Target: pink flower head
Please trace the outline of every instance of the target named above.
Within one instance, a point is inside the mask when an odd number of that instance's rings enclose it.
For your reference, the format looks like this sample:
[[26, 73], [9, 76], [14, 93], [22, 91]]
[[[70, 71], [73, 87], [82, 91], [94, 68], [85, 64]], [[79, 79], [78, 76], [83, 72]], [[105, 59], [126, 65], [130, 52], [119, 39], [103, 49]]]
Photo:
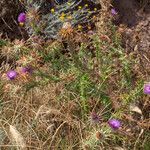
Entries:
[[92, 122], [94, 123], [98, 123], [99, 121], [99, 117], [97, 113], [96, 112], [92, 112], [90, 116]]
[[22, 22], [20, 23], [24, 23], [26, 19], [26, 14], [23, 12], [19, 14], [18, 19], [17, 19], [19, 23]]
[[11, 80], [15, 78], [17, 75], [16, 71], [12, 70], [9, 70], [7, 73], [7, 77]]
[[27, 67], [22, 67], [21, 69], [22, 73], [31, 73], [32, 72], [32, 68], [29, 66], [25, 66]]
[[114, 129], [118, 129], [121, 125], [120, 121], [116, 119], [110, 119], [108, 122], [109, 126]]
[[146, 83], [145, 85], [144, 83], [144, 93], [146, 94], [150, 94], [150, 83]]
[[113, 8], [111, 9], [111, 13], [114, 17], [114, 15], [117, 15], [117, 11]]

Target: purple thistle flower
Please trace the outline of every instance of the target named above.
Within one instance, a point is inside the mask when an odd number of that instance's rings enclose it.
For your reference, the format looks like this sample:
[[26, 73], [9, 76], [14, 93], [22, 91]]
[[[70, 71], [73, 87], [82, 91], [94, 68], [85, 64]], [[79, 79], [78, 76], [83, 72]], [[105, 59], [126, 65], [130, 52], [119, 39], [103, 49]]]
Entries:
[[117, 11], [113, 8], [111, 9], [111, 13], [114, 17], [114, 15], [117, 15]]
[[15, 78], [17, 75], [16, 71], [12, 70], [9, 70], [7, 73], [7, 77], [11, 80]]
[[92, 122], [94, 123], [98, 123], [99, 121], [99, 117], [97, 113], [93, 112], [92, 112], [90, 116]]
[[22, 73], [31, 73], [32, 72], [32, 68], [29, 66], [25, 66], [27, 67], [22, 67], [21, 69]]
[[150, 94], [150, 83], [146, 83], [145, 85], [144, 83], [144, 93], [146, 94]]
[[18, 19], [17, 19], [19, 23], [22, 22], [20, 23], [24, 23], [26, 19], [26, 14], [23, 12], [19, 14]]
[[120, 121], [116, 119], [110, 119], [108, 122], [109, 126], [114, 129], [118, 129], [121, 125]]

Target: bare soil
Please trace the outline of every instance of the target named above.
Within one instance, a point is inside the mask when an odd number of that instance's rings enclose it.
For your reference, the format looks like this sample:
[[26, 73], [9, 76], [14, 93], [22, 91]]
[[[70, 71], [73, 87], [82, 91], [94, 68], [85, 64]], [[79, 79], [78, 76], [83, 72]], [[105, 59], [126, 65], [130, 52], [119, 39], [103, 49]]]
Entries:
[[150, 73], [150, 68], [149, 70], [150, 62], [150, 52], [149, 54], [150, 48], [150, 0], [112, 0], [112, 4], [118, 13], [118, 16], [112, 21], [117, 25], [121, 27], [119, 28], [123, 28], [122, 37], [122, 45], [124, 49], [125, 47], [126, 52], [129, 53], [134, 51], [138, 51], [139, 55], [141, 55], [141, 67], [143, 67], [143, 71], [145, 71], [148, 73]]

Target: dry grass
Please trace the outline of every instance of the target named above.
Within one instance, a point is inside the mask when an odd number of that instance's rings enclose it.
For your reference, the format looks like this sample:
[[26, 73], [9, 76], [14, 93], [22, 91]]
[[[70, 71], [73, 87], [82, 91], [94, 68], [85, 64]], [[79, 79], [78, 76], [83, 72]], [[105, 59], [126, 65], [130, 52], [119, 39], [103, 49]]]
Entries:
[[17, 130], [14, 126], [10, 125], [9, 127], [10, 137], [11, 135], [12, 144], [13, 142], [15, 147], [16, 146], [18, 150], [20, 149], [21, 150], [26, 150], [26, 146], [24, 138], [22, 136]]
[[[143, 95], [143, 87], [144, 81], [148, 81], [148, 74], [142, 71], [140, 61], [140, 56], [137, 51], [127, 54], [121, 46], [121, 34], [118, 28], [112, 25], [109, 10], [110, 1], [101, 0], [102, 8], [96, 26], [97, 28], [94, 35], [87, 35], [75, 31], [76, 35], [74, 39], [72, 35], [61, 41], [50, 41], [44, 42], [41, 40], [37, 41], [32, 37], [26, 42], [21, 41], [18, 49], [15, 42], [6, 41], [6, 43], [1, 40], [0, 54], [4, 59], [0, 71], [1, 75], [0, 82], [0, 111], [1, 115], [0, 124], [0, 149], [5, 150], [25, 149], [34, 150], [96, 150], [98, 149], [103, 150], [132, 149], [139, 150], [149, 146], [148, 139], [149, 141], [149, 95]], [[6, 76], [6, 71], [13, 67], [18, 71], [24, 64], [33, 66], [33, 72], [22, 75], [19, 72], [17, 77], [13, 80], [8, 80]], [[121, 121], [121, 127], [117, 130], [112, 130], [108, 125], [107, 120], [112, 117], [117, 118]], [[91, 112], [96, 112], [100, 118], [98, 122], [91, 121]], [[64, 46], [67, 41], [67, 48]], [[4, 50], [6, 50], [6, 55]], [[7, 58], [5, 59], [5, 54]]]

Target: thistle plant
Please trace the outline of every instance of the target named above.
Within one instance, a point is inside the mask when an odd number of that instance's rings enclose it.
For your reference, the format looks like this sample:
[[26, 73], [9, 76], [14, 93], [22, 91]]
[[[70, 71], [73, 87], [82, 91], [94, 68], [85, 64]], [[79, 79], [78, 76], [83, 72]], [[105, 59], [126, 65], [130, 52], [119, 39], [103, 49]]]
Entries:
[[[109, 145], [111, 140], [113, 143], [114, 141], [117, 142], [115, 140], [116, 136], [109, 127], [103, 124], [103, 126], [102, 124], [99, 128], [95, 128], [91, 129], [92, 130], [88, 132], [88, 135], [86, 139], [83, 139], [83, 149], [86, 150], [91, 149], [89, 150], [94, 150], [101, 149], [99, 150], [107, 149], [107, 147], [111, 147]], [[121, 135], [119, 138], [121, 139]]]
[[58, 34], [64, 23], [69, 22], [73, 28], [76, 27], [80, 30], [81, 29], [87, 25], [87, 26], [91, 24], [93, 19], [98, 11], [100, 7], [100, 4], [97, 4], [97, 3], [90, 0], [70, 0], [59, 5], [51, 2], [49, 2], [42, 0], [39, 1], [27, 0], [26, 4], [27, 8], [26, 7], [27, 11], [26, 28], [27, 30], [30, 35], [41, 35], [46, 39], [59, 39]]

